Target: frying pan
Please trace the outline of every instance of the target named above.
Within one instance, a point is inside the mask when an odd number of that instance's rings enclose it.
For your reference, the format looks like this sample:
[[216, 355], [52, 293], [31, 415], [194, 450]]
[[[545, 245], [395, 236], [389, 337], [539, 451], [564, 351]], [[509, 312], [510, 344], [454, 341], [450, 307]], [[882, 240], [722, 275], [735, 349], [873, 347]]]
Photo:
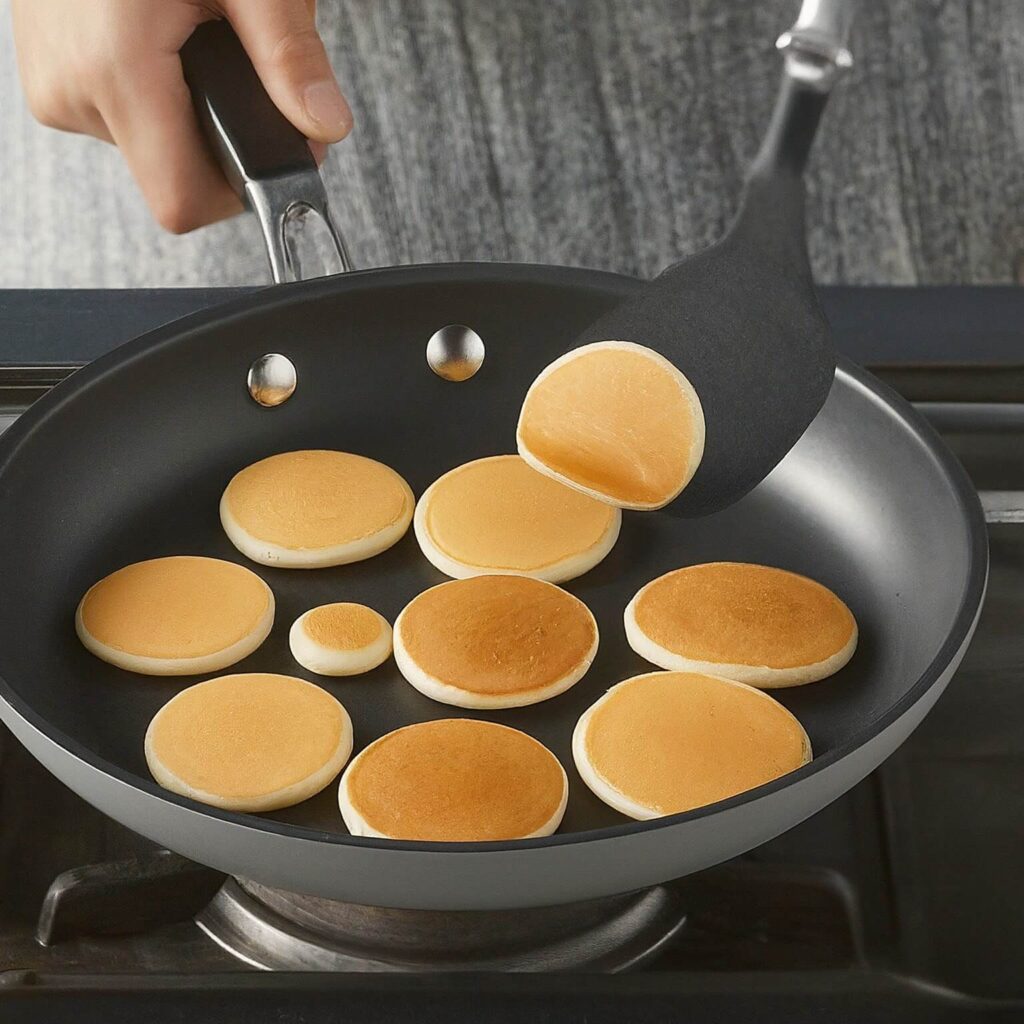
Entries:
[[[822, 808], [865, 776], [901, 743], [937, 700], [964, 654], [980, 611], [987, 575], [987, 539], [979, 498], [955, 458], [911, 407], [866, 372], [841, 359], [825, 406], [802, 438], [766, 479], [735, 505], [700, 519], [661, 513], [626, 514], [619, 543], [600, 566], [568, 586], [592, 608], [601, 627], [601, 648], [588, 677], [564, 694], [538, 706], [480, 715], [525, 730], [550, 747], [570, 772], [570, 799], [563, 827], [548, 839], [483, 844], [394, 842], [348, 836], [337, 811], [335, 787], [296, 807], [261, 816], [222, 812], [162, 790], [149, 777], [143, 756], [143, 733], [154, 712], [195, 678], [145, 678], [95, 660], [76, 640], [72, 621], [79, 596], [97, 579], [129, 562], [177, 552], [242, 560], [218, 526], [221, 489], [240, 467], [274, 452], [306, 447], [339, 447], [381, 459], [405, 475], [417, 493], [455, 463], [512, 450], [517, 411], [529, 383], [588, 323], [636, 293], [640, 282], [604, 272], [543, 266], [452, 264], [354, 272], [277, 287], [167, 325], [94, 362], [37, 403], [0, 438], [0, 562], [5, 580], [0, 618], [0, 717], [33, 754], [72, 790], [133, 830], [201, 862], [266, 885], [364, 904], [423, 909], [491, 909], [556, 904], [632, 890], [709, 866], [764, 842]], [[861, 643], [853, 662], [831, 680], [777, 694], [805, 725], [816, 755], [811, 763], [775, 782], [711, 806], [647, 822], [627, 822], [591, 795], [573, 770], [569, 739], [578, 716], [611, 684], [648, 668], [625, 643], [621, 610], [641, 584], [672, 567], [716, 559], [759, 561], [808, 574], [838, 591], [860, 620]], [[308, 676], [287, 653], [288, 626], [304, 609], [331, 600], [365, 601], [392, 619], [412, 596], [442, 579], [420, 554], [411, 533], [387, 553], [366, 562], [311, 573], [252, 566], [274, 589], [279, 612], [271, 637], [237, 668], [305, 675], [337, 696], [352, 713], [358, 749], [397, 726], [452, 715], [403, 682], [391, 661], [365, 677], [333, 680]], [[424, 359], [425, 342], [444, 324], [469, 324], [486, 343], [486, 357], [475, 377], [453, 384], [433, 374]], [[254, 403], [245, 385], [250, 366], [272, 351], [288, 357], [298, 373], [294, 395], [273, 409]], [[263, 198], [286, 185], [288, 175], [264, 184]], [[800, 38], [806, 48], [814, 41], [813, 24]]]

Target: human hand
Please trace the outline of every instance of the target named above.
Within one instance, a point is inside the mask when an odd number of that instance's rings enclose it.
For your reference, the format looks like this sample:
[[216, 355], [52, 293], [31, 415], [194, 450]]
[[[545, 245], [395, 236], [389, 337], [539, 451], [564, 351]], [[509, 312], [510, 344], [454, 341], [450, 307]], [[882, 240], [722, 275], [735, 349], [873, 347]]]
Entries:
[[315, 155], [322, 160], [325, 144], [341, 140], [352, 128], [352, 115], [336, 81], [315, 24], [315, 0], [221, 0], [214, 2], [165, 0], [12, 0], [16, 49], [21, 77], [31, 113], [45, 126], [86, 134], [118, 145], [157, 222], [171, 232], [182, 233], [237, 213], [242, 207], [205, 145], [177, 54], [196, 27], [204, 21], [225, 16], [237, 33], [270, 97], [285, 116], [310, 139]]

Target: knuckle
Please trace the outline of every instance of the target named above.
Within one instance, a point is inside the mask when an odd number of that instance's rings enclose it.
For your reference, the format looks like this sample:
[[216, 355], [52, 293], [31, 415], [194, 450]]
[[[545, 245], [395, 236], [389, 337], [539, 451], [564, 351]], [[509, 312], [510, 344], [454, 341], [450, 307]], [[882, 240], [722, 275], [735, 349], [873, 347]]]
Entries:
[[162, 228], [172, 234], [182, 235], [202, 225], [192, 204], [184, 193], [167, 190], [151, 200], [150, 204], [154, 217]]
[[26, 86], [25, 92], [26, 100], [29, 111], [34, 119], [42, 125], [51, 128], [62, 128], [66, 126], [65, 106], [60, 97], [54, 89], [36, 85]]

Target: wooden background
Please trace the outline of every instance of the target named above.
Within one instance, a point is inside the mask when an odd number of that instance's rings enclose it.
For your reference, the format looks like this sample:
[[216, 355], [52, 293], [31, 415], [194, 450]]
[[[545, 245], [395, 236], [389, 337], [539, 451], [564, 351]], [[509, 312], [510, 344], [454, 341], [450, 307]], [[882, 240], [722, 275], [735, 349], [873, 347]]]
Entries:
[[[340, 225], [360, 266], [454, 259], [502, 259], [578, 264], [648, 275], [680, 254], [714, 240], [729, 220], [742, 176], [771, 106], [779, 68], [772, 41], [795, 18], [797, 0], [321, 0], [321, 20], [340, 77], [356, 112], [357, 131], [330, 156], [326, 171]], [[810, 245], [817, 278], [822, 282], [879, 283], [1007, 282], [1024, 255], [1024, 4], [1018, 0], [862, 0], [851, 46], [858, 64], [833, 98], [810, 169]], [[100, 143], [43, 129], [31, 122], [18, 90], [6, 8], [0, 28], [0, 287], [237, 284], [267, 279], [258, 233], [248, 218], [175, 239], [155, 229], [116, 154]]]

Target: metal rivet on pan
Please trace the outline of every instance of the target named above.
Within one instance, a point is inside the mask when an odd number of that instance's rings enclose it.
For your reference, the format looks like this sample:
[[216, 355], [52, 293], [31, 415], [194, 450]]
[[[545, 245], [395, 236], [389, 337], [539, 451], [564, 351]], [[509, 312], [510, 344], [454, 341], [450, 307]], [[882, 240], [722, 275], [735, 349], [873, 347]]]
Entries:
[[441, 328], [429, 339], [426, 350], [426, 358], [431, 369], [441, 378], [451, 381], [463, 381], [472, 377], [481, 367], [485, 354], [484, 343], [478, 334], [469, 327], [458, 324], [450, 324]]
[[259, 357], [252, 363], [247, 376], [247, 384], [250, 395], [261, 406], [270, 407], [278, 406], [288, 400], [295, 391], [297, 383], [297, 374], [294, 364], [284, 355], [277, 353], [269, 353]]

